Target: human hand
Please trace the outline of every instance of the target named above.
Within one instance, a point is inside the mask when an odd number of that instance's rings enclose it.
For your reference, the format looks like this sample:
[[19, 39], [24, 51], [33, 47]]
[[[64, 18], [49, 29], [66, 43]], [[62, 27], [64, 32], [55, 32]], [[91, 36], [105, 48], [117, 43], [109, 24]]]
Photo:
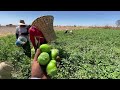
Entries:
[[43, 79], [47, 79], [47, 78], [42, 69], [40, 65], [41, 64], [39, 64], [37, 59], [40, 54], [40, 51], [41, 50], [37, 49], [35, 56], [32, 63], [31, 76], [31, 77], [35, 77]]

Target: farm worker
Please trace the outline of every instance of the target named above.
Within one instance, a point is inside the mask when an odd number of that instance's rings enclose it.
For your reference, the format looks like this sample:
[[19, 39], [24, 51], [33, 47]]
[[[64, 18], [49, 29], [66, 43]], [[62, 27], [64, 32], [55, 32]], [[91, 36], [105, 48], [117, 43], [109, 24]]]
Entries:
[[45, 73], [43, 69], [38, 62], [38, 60], [37, 59], [40, 54], [40, 49], [37, 49], [36, 52], [35, 56], [32, 63], [31, 74], [31, 78], [29, 79], [48, 79], [49, 78], [46, 73]]
[[29, 31], [30, 39], [35, 50], [36, 53], [37, 47], [38, 49], [40, 45], [43, 44], [47, 43], [43, 35], [43, 33], [34, 26], [31, 26], [29, 29]]
[[18, 37], [23, 37], [27, 39], [27, 42], [26, 43], [22, 43], [22, 47], [24, 50], [25, 55], [27, 55], [30, 59], [31, 57], [31, 51], [30, 44], [29, 40], [30, 42], [29, 37], [29, 31], [28, 33], [29, 26], [26, 25], [24, 21], [25, 20], [20, 20], [20, 22], [16, 28], [16, 39], [20, 38]]
[[11, 73], [13, 69], [13, 65], [11, 63], [5, 62], [1, 62], [0, 65], [0, 79], [12, 79], [12, 74]]

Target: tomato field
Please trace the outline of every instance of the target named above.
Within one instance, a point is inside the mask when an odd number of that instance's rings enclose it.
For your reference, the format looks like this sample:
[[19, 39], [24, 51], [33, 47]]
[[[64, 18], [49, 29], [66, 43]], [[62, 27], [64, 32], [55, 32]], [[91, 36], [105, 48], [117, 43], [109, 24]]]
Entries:
[[[55, 31], [58, 38], [57, 37], [56, 41], [51, 43], [52, 47], [55, 48], [59, 49], [60, 53], [61, 60], [62, 61], [57, 63], [58, 71], [57, 75], [53, 77], [50, 78], [55, 79], [113, 79], [120, 78], [120, 32], [119, 30], [105, 29], [86, 29], [82, 30], [73, 30], [73, 35], [72, 33], [68, 33], [64, 34], [64, 31]], [[12, 63], [14, 66], [14, 71], [12, 72], [13, 78], [14, 79], [28, 79], [30, 76], [31, 62], [32, 60], [28, 58], [28, 57], [24, 55], [22, 48], [16, 46], [15, 44], [16, 38], [15, 40], [15, 35], [8, 35], [10, 36], [2, 37], [0, 39], [0, 61], [7, 61], [12, 62]]]

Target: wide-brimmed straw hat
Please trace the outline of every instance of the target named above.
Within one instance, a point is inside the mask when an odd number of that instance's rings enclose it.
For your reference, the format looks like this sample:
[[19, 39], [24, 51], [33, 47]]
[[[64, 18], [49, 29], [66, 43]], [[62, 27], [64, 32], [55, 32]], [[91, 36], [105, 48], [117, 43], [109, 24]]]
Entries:
[[17, 24], [20, 25], [26, 25], [24, 20], [19, 20], [21, 21]]
[[32, 26], [34, 26], [40, 30], [41, 30], [41, 31], [43, 34], [47, 42], [50, 42], [56, 39], [57, 38], [54, 30], [53, 25], [54, 17], [50, 15], [45, 15], [47, 16], [43, 16], [39, 17], [32, 22]]

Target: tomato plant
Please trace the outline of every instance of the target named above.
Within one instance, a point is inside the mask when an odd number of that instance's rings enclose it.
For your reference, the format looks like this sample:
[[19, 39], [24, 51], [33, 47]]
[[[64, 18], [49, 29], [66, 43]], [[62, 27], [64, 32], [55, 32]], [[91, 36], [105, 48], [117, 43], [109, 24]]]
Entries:
[[[57, 79], [106, 79], [110, 78], [113, 79], [120, 78], [120, 32], [119, 30], [115, 30], [109, 29], [111, 30], [103, 29], [88, 29], [90, 30], [85, 29], [83, 30], [73, 30], [73, 34], [64, 34], [64, 31], [55, 31], [58, 38], [57, 37], [56, 41], [51, 43], [52, 48], [57, 48], [59, 51], [60, 56], [62, 60], [59, 62], [57, 62], [58, 72], [57, 70], [57, 75], [56, 75], [50, 78]], [[3, 61], [9, 61], [13, 64], [15, 69], [12, 74], [13, 74], [13, 78], [22, 79], [26, 79], [30, 77], [31, 61], [23, 52], [22, 48], [16, 46], [15, 43], [16, 40], [14, 35], [10, 35], [10, 36], [0, 38], [0, 60]]]

